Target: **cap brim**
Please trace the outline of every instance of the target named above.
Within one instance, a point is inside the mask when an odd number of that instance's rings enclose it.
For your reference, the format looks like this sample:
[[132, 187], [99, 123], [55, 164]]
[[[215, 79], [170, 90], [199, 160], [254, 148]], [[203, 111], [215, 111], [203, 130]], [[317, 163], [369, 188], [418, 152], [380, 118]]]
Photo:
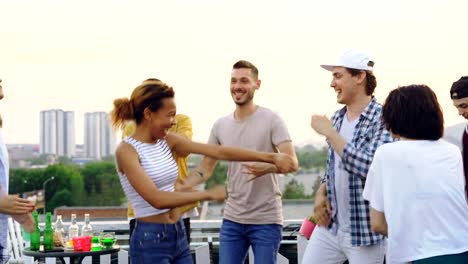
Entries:
[[342, 67], [351, 69], [367, 71], [373, 71], [373, 67], [369, 67], [365, 68], [356, 67], [341, 65], [319, 65], [324, 69], [329, 71], [333, 71], [333, 68], [338, 67]]
[[333, 68], [337, 66], [334, 65], [321, 65], [319, 66], [328, 71], [333, 71]]

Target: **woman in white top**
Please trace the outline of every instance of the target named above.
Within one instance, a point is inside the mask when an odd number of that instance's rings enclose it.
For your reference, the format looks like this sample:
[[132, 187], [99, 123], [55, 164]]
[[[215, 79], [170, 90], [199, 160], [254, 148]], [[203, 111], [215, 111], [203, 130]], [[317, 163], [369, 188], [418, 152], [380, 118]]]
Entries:
[[435, 94], [427, 85], [411, 85], [392, 90], [384, 103], [382, 116], [387, 128], [398, 141], [378, 147], [368, 174], [363, 195], [371, 204], [371, 224], [373, 231], [388, 235], [387, 263], [468, 263], [468, 206], [464, 193], [464, 177], [461, 153], [457, 147], [440, 139], [443, 135], [443, 115]]
[[172, 151], [181, 156], [191, 153], [196, 153], [210, 156], [218, 159], [244, 161], [261, 161], [275, 164], [280, 172], [290, 172], [297, 169], [297, 164], [293, 158], [285, 154], [277, 153], [263, 153], [237, 148], [224, 147], [197, 143], [172, 133], [167, 132], [174, 124], [174, 117], [176, 113], [173, 88], [160, 81], [145, 81], [139, 86], [135, 88], [130, 98], [115, 99], [112, 114], [113, 127], [121, 127], [127, 120], [134, 120], [136, 124], [136, 129], [134, 134], [124, 139], [122, 143], [116, 148], [116, 156], [117, 168], [122, 186], [129, 201], [134, 207], [136, 222], [136, 226], [130, 242], [130, 255], [132, 263], [192, 263], [191, 253], [185, 235], [184, 227], [180, 219], [180, 215], [171, 209], [192, 203], [201, 200], [223, 200], [226, 196], [225, 186], [221, 186], [205, 191], [195, 191], [183, 192], [175, 191], [174, 187], [178, 173], [177, 165], [172, 156]]

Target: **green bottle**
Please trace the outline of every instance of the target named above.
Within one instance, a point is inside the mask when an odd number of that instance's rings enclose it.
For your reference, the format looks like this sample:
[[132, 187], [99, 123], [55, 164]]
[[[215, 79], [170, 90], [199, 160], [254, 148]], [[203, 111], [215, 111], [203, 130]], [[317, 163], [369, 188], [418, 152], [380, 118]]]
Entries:
[[54, 246], [54, 232], [52, 227], [51, 218], [51, 213], [49, 212], [47, 212], [46, 217], [46, 222], [43, 234], [44, 234], [43, 245], [44, 245], [44, 249], [45, 251], [50, 250], [52, 250]]
[[33, 251], [39, 251], [40, 247], [40, 231], [39, 226], [38, 215], [37, 211], [34, 211], [33, 214], [35, 229], [31, 234], [30, 238], [30, 249]]

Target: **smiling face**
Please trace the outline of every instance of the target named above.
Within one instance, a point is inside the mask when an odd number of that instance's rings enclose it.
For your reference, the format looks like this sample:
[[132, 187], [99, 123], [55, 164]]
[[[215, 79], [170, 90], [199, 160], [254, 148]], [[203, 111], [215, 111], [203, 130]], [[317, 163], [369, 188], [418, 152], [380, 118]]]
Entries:
[[162, 107], [156, 111], [152, 112], [147, 108], [145, 111], [145, 119], [149, 122], [149, 126], [152, 138], [160, 139], [164, 138], [167, 134], [168, 130], [175, 124], [176, 106], [174, 98], [166, 98], [162, 100]]
[[457, 109], [460, 116], [462, 116], [466, 119], [468, 120], [468, 97], [464, 97], [466, 98], [456, 99], [452, 99], [454, 105]]
[[231, 95], [236, 105], [240, 106], [245, 105], [252, 102], [254, 95], [255, 91], [260, 87], [261, 81], [253, 77], [252, 70], [247, 68], [240, 68], [238, 69], [233, 69], [231, 74], [231, 78], [230, 89]]
[[341, 104], [350, 105], [354, 101], [356, 96], [365, 91], [359, 86], [360, 82], [360, 75], [352, 76], [350, 72], [349, 72], [343, 67], [334, 67], [332, 71], [332, 75], [333, 77], [332, 81], [330, 85], [335, 91], [337, 95], [337, 102]]

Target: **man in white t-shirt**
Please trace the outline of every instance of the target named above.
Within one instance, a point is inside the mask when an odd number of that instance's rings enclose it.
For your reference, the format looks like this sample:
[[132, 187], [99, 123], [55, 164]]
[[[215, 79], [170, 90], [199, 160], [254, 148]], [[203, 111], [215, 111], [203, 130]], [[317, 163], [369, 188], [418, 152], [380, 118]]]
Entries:
[[[226, 264], [239, 264], [244, 263], [249, 247], [252, 246], [255, 263], [271, 264], [276, 263], [277, 254], [282, 237], [282, 229], [283, 219], [281, 194], [276, 167], [268, 164], [256, 163], [244, 166], [238, 162], [230, 162], [228, 166], [228, 196], [224, 210], [223, 222], [220, 232], [220, 246], [219, 263]], [[217, 120], [213, 126], [208, 143], [229, 146], [242, 147], [258, 151], [269, 152], [279, 152], [288, 154], [297, 162], [295, 151], [286, 124], [278, 114], [264, 107], [256, 105], [253, 100], [255, 92], [260, 88], [261, 82], [258, 77], [258, 70], [251, 62], [240, 60], [233, 65], [230, 82], [230, 92], [236, 108], [234, 112]], [[208, 157], [204, 157], [199, 167], [192, 171], [186, 181], [190, 187], [206, 180], [213, 172], [218, 161]]]
[[443, 116], [435, 95], [431, 89], [424, 85], [411, 85], [395, 89], [389, 95], [384, 105], [382, 114], [386, 126], [399, 141], [378, 147], [368, 174], [363, 196], [371, 204], [371, 224], [374, 231], [388, 236], [387, 263], [468, 263], [468, 205], [465, 201], [463, 187], [463, 166], [460, 152], [456, 146], [439, 139], [443, 136]]

